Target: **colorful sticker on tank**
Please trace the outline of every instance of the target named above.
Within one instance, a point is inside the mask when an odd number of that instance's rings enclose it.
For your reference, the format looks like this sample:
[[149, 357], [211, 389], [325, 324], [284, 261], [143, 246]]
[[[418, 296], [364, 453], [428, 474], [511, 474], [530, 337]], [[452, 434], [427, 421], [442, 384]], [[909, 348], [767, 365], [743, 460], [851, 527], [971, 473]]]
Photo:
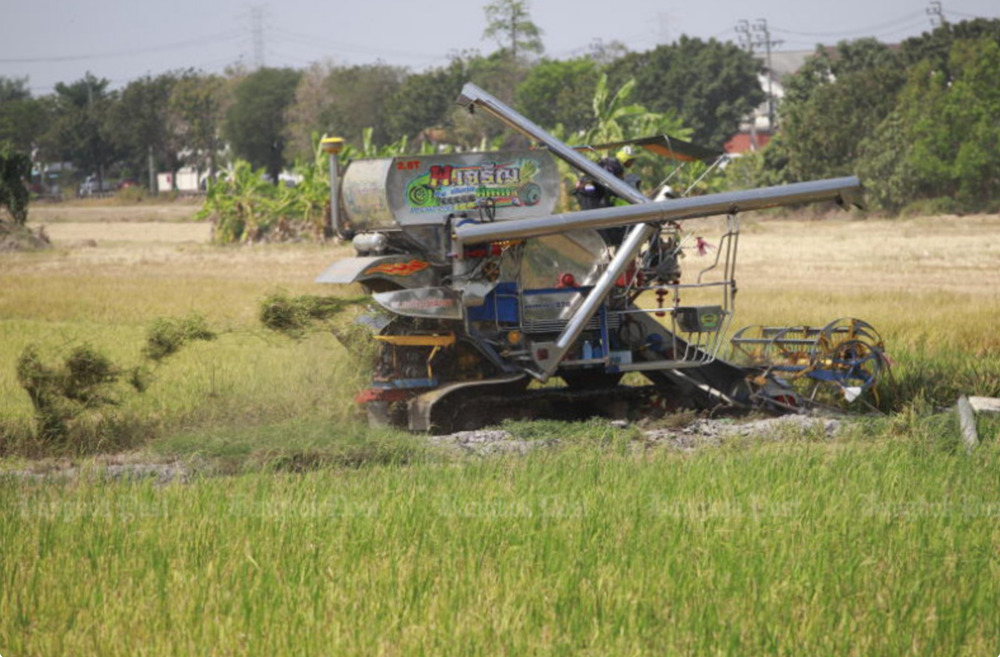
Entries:
[[430, 166], [429, 171], [410, 180], [406, 187], [406, 204], [410, 212], [450, 212], [476, 209], [487, 202], [496, 208], [532, 206], [541, 202], [542, 189], [535, 179], [540, 170], [539, 162], [533, 159], [522, 158], [508, 163], [487, 162], [470, 165], [437, 164]]

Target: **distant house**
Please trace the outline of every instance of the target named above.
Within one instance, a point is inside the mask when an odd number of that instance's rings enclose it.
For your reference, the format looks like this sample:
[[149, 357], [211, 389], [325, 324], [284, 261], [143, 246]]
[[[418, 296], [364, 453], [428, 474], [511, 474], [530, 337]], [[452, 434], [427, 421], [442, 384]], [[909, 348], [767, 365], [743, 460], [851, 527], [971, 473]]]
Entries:
[[771, 51], [770, 56], [770, 67], [767, 66], [767, 59], [764, 53], [755, 53], [754, 57], [762, 62], [765, 71], [759, 77], [761, 87], [769, 97], [752, 112], [744, 118], [739, 131], [730, 138], [724, 146], [725, 152], [731, 155], [739, 155], [743, 153], [755, 151], [766, 146], [775, 130], [774, 119], [777, 107], [786, 94], [782, 81], [786, 76], [796, 73], [810, 56], [814, 54], [816, 50], [803, 50], [801, 51]]

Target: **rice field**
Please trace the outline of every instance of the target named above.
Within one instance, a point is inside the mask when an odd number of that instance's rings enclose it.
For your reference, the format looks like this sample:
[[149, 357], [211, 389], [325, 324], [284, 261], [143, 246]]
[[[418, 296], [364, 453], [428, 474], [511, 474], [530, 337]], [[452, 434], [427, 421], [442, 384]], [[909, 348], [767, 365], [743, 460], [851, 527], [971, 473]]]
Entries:
[[750, 442], [690, 454], [620, 451], [612, 439], [510, 458], [321, 470], [304, 474], [259, 473], [167, 484], [83, 478], [75, 481], [0, 481], [0, 637], [5, 654], [181, 655], [202, 654], [468, 655], [473, 654], [978, 655], [995, 653], [1000, 635], [1000, 486], [995, 443], [970, 458], [927, 452], [904, 439], [872, 441], [861, 435], [829, 445], [807, 435], [769, 443]]
[[857, 419], [836, 437], [807, 429], [776, 437], [739, 439], [691, 451], [648, 444], [634, 428], [601, 423], [511, 425], [508, 430], [551, 445], [523, 456], [459, 456], [402, 433], [372, 433], [357, 420], [350, 398], [360, 376], [345, 350], [328, 334], [294, 341], [263, 331], [256, 319], [259, 300], [280, 288], [294, 294], [351, 293], [309, 282], [346, 249], [306, 245], [268, 245], [239, 249], [208, 246], [206, 227], [163, 216], [128, 222], [70, 215], [45, 217], [54, 251], [0, 255], [0, 439], [31, 427], [32, 407], [13, 374], [19, 353], [32, 342], [48, 355], [88, 342], [123, 364], [138, 362], [147, 326], [158, 317], [202, 314], [219, 336], [192, 344], [156, 368], [146, 393], [124, 395], [115, 412], [135, 423], [129, 451], [115, 459], [184, 464], [193, 475], [172, 480], [107, 474], [107, 457], [26, 460], [16, 449], [0, 461], [0, 655], [269, 654], [393, 655], [428, 654], [984, 655], [1000, 653], [1000, 458], [998, 421], [980, 420], [981, 448], [966, 455], [949, 405], [955, 392], [1000, 396], [1000, 216], [883, 220], [746, 218], [741, 235], [736, 323], [822, 323], [841, 316], [858, 316], [874, 324], [886, 339], [904, 402], [888, 417]]

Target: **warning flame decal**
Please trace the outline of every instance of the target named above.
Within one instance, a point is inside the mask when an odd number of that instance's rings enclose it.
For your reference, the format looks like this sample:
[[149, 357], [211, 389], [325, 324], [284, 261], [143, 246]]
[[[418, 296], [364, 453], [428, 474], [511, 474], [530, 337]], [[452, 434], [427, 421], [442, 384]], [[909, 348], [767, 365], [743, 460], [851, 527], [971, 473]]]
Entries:
[[384, 263], [370, 268], [364, 271], [364, 275], [381, 274], [399, 277], [409, 276], [417, 272], [424, 270], [430, 266], [428, 262], [415, 259], [409, 261], [404, 263]]

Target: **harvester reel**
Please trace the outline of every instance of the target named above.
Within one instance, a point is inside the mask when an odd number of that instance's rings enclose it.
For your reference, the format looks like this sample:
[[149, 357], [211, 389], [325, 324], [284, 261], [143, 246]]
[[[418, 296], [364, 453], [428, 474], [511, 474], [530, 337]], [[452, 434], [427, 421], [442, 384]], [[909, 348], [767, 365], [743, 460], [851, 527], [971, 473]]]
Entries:
[[782, 396], [781, 406], [789, 406], [788, 398], [781, 394], [782, 389], [794, 392], [802, 403], [832, 401], [839, 397], [849, 402], [874, 389], [888, 363], [881, 337], [871, 325], [859, 319], [843, 318], [834, 321], [821, 328], [805, 326], [783, 327], [752, 326], [742, 329], [732, 339], [734, 354], [763, 371], [756, 381], [766, 397]]
[[884, 356], [880, 349], [875, 346], [863, 341], [855, 339], [842, 342], [835, 347], [832, 355], [824, 370], [833, 374], [833, 379], [845, 389], [855, 388], [865, 392], [877, 383], [882, 367]]

